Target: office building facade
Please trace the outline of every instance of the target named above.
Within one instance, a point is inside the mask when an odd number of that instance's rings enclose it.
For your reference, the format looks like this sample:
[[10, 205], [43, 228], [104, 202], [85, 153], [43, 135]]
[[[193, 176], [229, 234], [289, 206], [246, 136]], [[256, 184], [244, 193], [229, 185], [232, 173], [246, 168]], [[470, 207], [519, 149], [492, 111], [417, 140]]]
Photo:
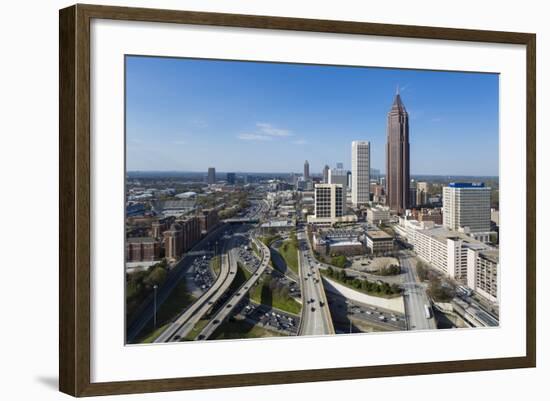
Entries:
[[352, 171], [351, 177], [352, 185], [351, 189], [352, 193], [352, 202], [355, 207], [367, 204], [370, 199], [370, 142], [366, 141], [352, 141]]
[[208, 170], [207, 183], [211, 185], [216, 183], [216, 169], [213, 167], [209, 167]]
[[443, 189], [443, 225], [451, 230], [462, 231], [484, 242], [488, 242], [490, 238], [491, 226], [491, 209], [490, 204], [491, 192], [491, 188], [485, 186], [484, 183], [451, 183]]

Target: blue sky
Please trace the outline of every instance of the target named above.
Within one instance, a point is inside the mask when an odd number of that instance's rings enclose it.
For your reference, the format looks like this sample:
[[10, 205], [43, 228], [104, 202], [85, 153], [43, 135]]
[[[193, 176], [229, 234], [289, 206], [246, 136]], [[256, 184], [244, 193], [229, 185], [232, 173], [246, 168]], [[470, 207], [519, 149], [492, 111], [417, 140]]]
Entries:
[[307, 158], [312, 173], [320, 172], [325, 164], [335, 166], [337, 162], [343, 162], [345, 168], [350, 168], [352, 140], [369, 140], [371, 144], [371, 167], [385, 171], [386, 119], [398, 85], [409, 115], [412, 174], [469, 175], [498, 175], [498, 74], [485, 74], [332, 66], [323, 66], [127, 56], [126, 68], [127, 169], [157, 171], [205, 171], [211, 165], [219, 171], [252, 172], [300, 172]]

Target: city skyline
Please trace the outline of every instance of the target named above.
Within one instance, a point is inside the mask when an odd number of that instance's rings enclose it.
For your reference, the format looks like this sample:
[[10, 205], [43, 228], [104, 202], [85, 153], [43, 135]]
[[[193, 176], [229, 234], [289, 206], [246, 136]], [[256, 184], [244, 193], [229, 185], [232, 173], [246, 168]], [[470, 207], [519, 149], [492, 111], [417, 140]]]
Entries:
[[[398, 84], [410, 115], [411, 175], [431, 175], [498, 176], [498, 75], [328, 66], [154, 58], [127, 56], [127, 171], [162, 171], [205, 172], [214, 165], [219, 172], [289, 173], [302, 171], [304, 160], [309, 160], [311, 175], [320, 175], [325, 164], [333, 167], [343, 161], [346, 169], [351, 170], [349, 143], [355, 140], [371, 141], [371, 168], [377, 168], [385, 175], [386, 117]], [[223, 68], [224, 74], [216, 73]]]

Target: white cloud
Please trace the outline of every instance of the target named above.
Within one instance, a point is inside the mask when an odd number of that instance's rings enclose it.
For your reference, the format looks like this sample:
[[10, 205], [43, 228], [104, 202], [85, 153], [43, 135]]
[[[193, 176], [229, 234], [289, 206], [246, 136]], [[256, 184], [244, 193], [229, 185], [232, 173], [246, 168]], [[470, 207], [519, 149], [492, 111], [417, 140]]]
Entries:
[[186, 141], [182, 140], [174, 140], [172, 143], [175, 145], [182, 145], [186, 144]]
[[285, 137], [292, 136], [292, 134], [289, 130], [277, 128], [272, 125], [268, 123], [257, 123], [256, 125], [258, 128], [260, 133], [264, 135], [276, 137]]
[[299, 139], [291, 142], [294, 144], [299, 145], [303, 145], [307, 144], [307, 141], [304, 139]]
[[242, 140], [255, 141], [271, 141], [272, 137], [271, 136], [256, 134], [245, 134], [247, 133], [238, 135], [238, 138]]

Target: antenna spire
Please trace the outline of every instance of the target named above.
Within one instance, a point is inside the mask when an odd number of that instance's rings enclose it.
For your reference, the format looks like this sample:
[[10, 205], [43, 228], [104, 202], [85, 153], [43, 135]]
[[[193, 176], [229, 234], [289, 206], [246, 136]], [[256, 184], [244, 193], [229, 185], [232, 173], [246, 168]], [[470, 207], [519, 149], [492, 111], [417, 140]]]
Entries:
[[399, 85], [396, 85], [396, 95], [399, 95]]

